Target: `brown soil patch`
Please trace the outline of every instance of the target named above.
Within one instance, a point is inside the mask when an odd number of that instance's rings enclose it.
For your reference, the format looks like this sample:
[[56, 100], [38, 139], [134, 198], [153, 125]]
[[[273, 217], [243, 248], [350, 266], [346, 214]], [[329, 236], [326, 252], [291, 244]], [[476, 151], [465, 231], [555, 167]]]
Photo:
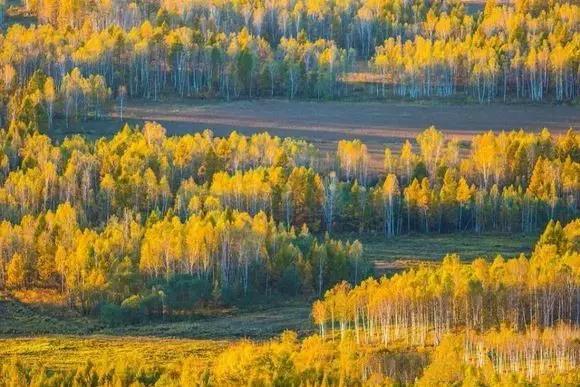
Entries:
[[[521, 129], [537, 131], [547, 126], [553, 133], [560, 133], [570, 128], [578, 129], [580, 125], [580, 108], [575, 106], [542, 104], [534, 105], [411, 103], [350, 102], [315, 102], [276, 100], [264, 100], [215, 103], [177, 100], [173, 101], [153, 102], [131, 101], [124, 112], [124, 120], [134, 124], [141, 124], [146, 121], [157, 121], [167, 128], [168, 134], [182, 134], [210, 128], [217, 136], [226, 136], [233, 130], [246, 134], [267, 131], [274, 136], [302, 138], [315, 143], [324, 151], [334, 152], [338, 140], [358, 138], [367, 144], [375, 160], [380, 160], [385, 146], [392, 146], [395, 153], [404, 139], [411, 139], [432, 124], [449, 136], [466, 142], [476, 133], [488, 130], [502, 130]], [[120, 129], [121, 123], [116, 113], [112, 113], [109, 120], [86, 122], [71, 126], [71, 130], [56, 132], [56, 136], [81, 132], [97, 137], [110, 135]]]

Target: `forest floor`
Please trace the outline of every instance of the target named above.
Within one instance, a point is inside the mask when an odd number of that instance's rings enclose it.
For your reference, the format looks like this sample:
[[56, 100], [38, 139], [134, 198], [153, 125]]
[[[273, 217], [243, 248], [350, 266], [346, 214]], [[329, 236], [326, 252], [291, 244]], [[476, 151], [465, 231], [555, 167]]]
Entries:
[[[193, 100], [174, 99], [154, 102], [138, 100], [129, 101], [124, 112], [124, 122], [141, 125], [146, 121], [157, 121], [165, 127], [169, 135], [191, 133], [210, 128], [217, 136], [227, 136], [233, 129], [246, 135], [266, 131], [275, 136], [301, 138], [314, 143], [324, 152], [335, 152], [337, 142], [342, 139], [359, 139], [367, 144], [375, 167], [382, 165], [384, 146], [391, 146], [395, 154], [404, 140], [413, 138], [423, 130], [433, 125], [450, 137], [454, 137], [461, 141], [469, 141], [474, 134], [488, 130], [508, 130], [520, 128], [535, 132], [547, 126], [553, 133], [561, 133], [570, 128], [580, 129], [580, 109], [576, 106], [544, 104], [519, 104], [515, 105], [495, 104], [484, 105], [435, 102], [346, 102], [332, 101], [320, 102], [273, 99], [229, 102], [212, 102]], [[67, 135], [83, 133], [91, 137], [110, 136], [117, 132], [123, 124], [117, 112], [113, 112], [104, 120], [73, 123], [67, 130], [62, 122], [57, 122], [57, 128], [51, 133], [52, 137], [60, 139]]]

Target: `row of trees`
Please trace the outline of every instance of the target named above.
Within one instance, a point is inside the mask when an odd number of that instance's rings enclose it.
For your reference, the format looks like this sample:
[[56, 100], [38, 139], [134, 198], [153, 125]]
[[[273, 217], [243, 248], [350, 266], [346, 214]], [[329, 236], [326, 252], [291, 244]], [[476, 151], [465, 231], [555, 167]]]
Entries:
[[324, 299], [313, 303], [312, 314], [323, 338], [330, 329], [331, 338], [337, 336], [339, 329], [341, 339], [351, 330], [358, 343], [381, 343], [386, 346], [403, 339], [407, 344], [423, 346], [431, 342], [438, 343], [447, 332], [459, 328], [475, 329], [481, 332], [505, 324], [521, 330], [531, 326], [550, 327], [562, 321], [576, 326], [580, 321], [580, 312], [578, 301], [580, 294], [579, 237], [580, 221], [577, 219], [562, 228], [559, 223], [549, 223], [529, 259], [524, 256], [506, 260], [499, 255], [492, 263], [479, 258], [468, 264], [463, 264], [456, 255], [447, 256], [440, 266], [419, 268], [378, 280], [371, 278], [353, 288], [345, 282], [326, 292]]
[[[573, 130], [554, 138], [546, 129], [538, 134], [519, 132], [484, 133], [473, 137], [470, 149], [466, 150], [434, 128], [428, 129], [416, 137], [416, 145], [407, 140], [398, 150], [385, 149], [383, 171], [372, 170], [367, 147], [359, 141], [340, 141], [335, 158], [325, 157], [311, 144], [301, 140], [283, 139], [263, 133], [248, 137], [233, 133], [225, 138], [214, 137], [210, 131], [182, 136], [168, 137], [160, 124], [148, 123], [141, 129], [126, 127], [112, 138], [91, 141], [79, 136], [68, 138], [58, 145], [25, 124], [11, 126], [8, 131], [0, 132], [0, 216], [18, 223], [25, 214], [36, 215], [56, 208], [60, 203], [69, 203], [76, 209], [82, 226], [100, 226], [113, 215], [122, 218], [127, 208], [147, 219], [153, 210], [164, 216], [170, 210], [183, 221], [193, 215], [203, 215], [215, 209], [236, 209], [254, 215], [263, 210], [273, 220], [300, 228], [304, 223], [314, 232], [375, 231], [389, 237], [406, 232], [495, 231], [534, 231], [551, 219], [569, 220], [577, 216], [580, 190], [579, 139]], [[39, 103], [34, 110], [36, 116], [42, 115], [44, 103]]]
[[[554, 15], [569, 23], [574, 24], [574, 8], [566, 1], [538, 1], [518, 0], [507, 6], [495, 0], [487, 1], [484, 10], [467, 12], [463, 2], [454, 0], [438, 1], [369, 0], [319, 1], [306, 1], [302, 0], [284, 1], [273, 0], [267, 1], [185, 1], [165, 0], [155, 3], [138, 1], [129, 6], [102, 1], [69, 0], [65, 3], [55, 4], [54, 0], [30, 1], [26, 3], [28, 11], [36, 14], [40, 24], [50, 24], [61, 28], [73, 26], [77, 28], [89, 23], [93, 29], [104, 29], [116, 24], [131, 28], [147, 20], [160, 24], [165, 23], [172, 27], [195, 24], [199, 25], [204, 33], [223, 32], [227, 34], [239, 31], [244, 28], [272, 43], [277, 43], [281, 38], [296, 37], [303, 30], [310, 40], [332, 40], [345, 49], [357, 49], [366, 59], [373, 51], [373, 44], [395, 36], [409, 37], [422, 36], [426, 38], [462, 38], [479, 28], [487, 33], [502, 32], [502, 27], [511, 32], [519, 33], [518, 29], [535, 32], [540, 28], [548, 28], [542, 23]], [[95, 15], [101, 16], [97, 21]]]
[[[274, 43], [283, 37], [296, 37], [303, 29], [313, 41], [321, 38], [334, 40], [350, 48], [366, 49], [367, 55], [373, 41], [382, 40], [393, 34], [409, 34], [428, 33], [429, 28], [423, 24], [429, 13], [431, 18], [442, 13], [450, 14], [455, 28], [465, 17], [472, 21], [478, 18], [466, 15], [462, 3], [454, 0], [441, 2], [391, 0], [373, 1], [348, 0], [344, 1], [306, 1], [302, 0], [284, 1], [275, 0], [271, 1], [186, 1], [164, 0], [154, 3], [139, 1], [128, 7], [104, 1], [69, 0], [56, 4], [54, 0], [30, 0], [25, 3], [28, 11], [36, 15], [40, 23], [64, 27], [79, 27], [88, 22], [95, 28], [104, 29], [114, 24], [134, 26], [146, 19], [175, 26], [199, 24], [204, 31], [235, 32], [245, 28]], [[521, 7], [529, 8], [522, 2]]]
[[[358, 52], [370, 60], [370, 68], [377, 73], [376, 84], [368, 89], [372, 95], [386, 96], [389, 87], [394, 95], [413, 98], [436, 96], [470, 95], [481, 103], [501, 98], [525, 98], [538, 102], [549, 96], [557, 101], [572, 100], [578, 95], [579, 38], [575, 23], [580, 8], [565, 1], [538, 2], [520, 1], [515, 7], [499, 6], [490, 1], [478, 18], [465, 15], [460, 2], [388, 1], [369, 4], [335, 4], [325, 1], [281, 2], [280, 6], [298, 7], [295, 33], [272, 37], [272, 32], [264, 35], [262, 28], [251, 28], [252, 4], [235, 2], [162, 4], [161, 8], [171, 10], [195, 21], [183, 25], [162, 12], [156, 20], [148, 20], [150, 2], [134, 4], [139, 10], [120, 10], [126, 6], [113, 7], [115, 15], [102, 25], [104, 6], [113, 6], [107, 2], [84, 3], [78, 5], [39, 1], [29, 7], [80, 12], [101, 12], [94, 22], [65, 19], [65, 26], [58, 27], [51, 16], [42, 20], [54, 23], [26, 28], [17, 24], [10, 27], [0, 39], [0, 66], [6, 74], [15, 73], [14, 80], [0, 78], [0, 93], [7, 97], [14, 94], [13, 89], [23, 87], [36, 70], [42, 70], [53, 79], [59, 90], [66, 74], [77, 66], [84, 74], [101, 76], [119, 98], [124, 95], [156, 99], [163, 93], [197, 97], [247, 98], [276, 96], [317, 98], [340, 97], [349, 93], [349, 76]], [[340, 31], [349, 17], [358, 26], [344, 36], [337, 37], [329, 31]], [[275, 1], [268, 1], [270, 22], [279, 12]], [[352, 14], [344, 20], [328, 15], [341, 10]], [[302, 10], [315, 5], [319, 10], [300, 17]], [[127, 13], [141, 14], [129, 23]], [[301, 20], [310, 20], [315, 26], [301, 25]], [[71, 23], [79, 28], [67, 28]]]
[[161, 218], [154, 213], [144, 222], [127, 210], [123, 218], [112, 217], [101, 229], [79, 227], [77, 215], [70, 205], [62, 204], [54, 212], [49, 211], [37, 217], [25, 216], [19, 224], [0, 222], [0, 288], [53, 287], [66, 293], [71, 304], [80, 306], [85, 312], [93, 311], [107, 302], [143, 311], [151, 315], [169, 313], [173, 308], [189, 311], [199, 302], [210, 301], [212, 294], [220, 300], [230, 301], [241, 295], [267, 295], [280, 292], [291, 295], [321, 294], [328, 287], [341, 280], [357, 281], [368, 274], [370, 269], [362, 254], [362, 246], [359, 242], [345, 243], [329, 239], [317, 240], [305, 227], [299, 232], [277, 224], [262, 212], [252, 216], [245, 212], [215, 210], [201, 216], [192, 216], [183, 222], [170, 212]]
[[[209, 188], [194, 186], [195, 195], [191, 196], [189, 210], [202, 209], [204, 201], [213, 196], [219, 200], [220, 206], [240, 209], [254, 213], [258, 210], [264, 210], [285, 223], [299, 225], [303, 221], [315, 230], [336, 231], [374, 231], [390, 237], [409, 231], [429, 232], [462, 231], [469, 230], [477, 232], [493, 230], [531, 232], [546, 220], [555, 218], [568, 219], [577, 213], [578, 166], [569, 159], [563, 163], [539, 158], [533, 171], [528, 188], [524, 190], [521, 184], [513, 185], [490, 184], [488, 189], [469, 182], [465, 177], [458, 177], [457, 169], [447, 169], [444, 175], [433, 183], [425, 176], [412, 176], [408, 186], [400, 185], [397, 174], [391, 173], [372, 186], [366, 187], [355, 181], [339, 181], [333, 171], [326, 178], [304, 168], [295, 168], [287, 175], [280, 167], [256, 169], [231, 175], [223, 172], [216, 174]], [[180, 195], [185, 194], [185, 190], [181, 190]], [[180, 202], [188, 201], [180, 198]]]
[[156, 99], [163, 93], [177, 94], [182, 97], [221, 97], [225, 98], [285, 96], [291, 98], [298, 96], [317, 98], [338, 96], [346, 93], [345, 84], [339, 84], [339, 76], [349, 70], [354, 54], [338, 47], [334, 42], [320, 39], [310, 42], [303, 34], [295, 38], [284, 38], [275, 46], [243, 29], [231, 34], [217, 33], [205, 36], [195, 27], [168, 28], [165, 24], [157, 27], [146, 21], [128, 31], [116, 26], [103, 30], [82, 29], [78, 30], [60, 30], [47, 25], [25, 27], [18, 25], [12, 26], [0, 40], [0, 68], [14, 76], [0, 80], [0, 89], [7, 95], [26, 84], [35, 71], [42, 71], [53, 79], [58, 89], [66, 89], [66, 76], [77, 67], [83, 73], [102, 77], [120, 99], [124, 92], [129, 96]]
[[461, 28], [470, 32], [461, 36], [454, 32], [458, 29], [445, 13], [438, 16], [433, 13], [428, 14], [425, 23], [428, 34], [418, 35], [411, 40], [399, 36], [388, 38], [382, 46], [377, 47], [376, 53], [371, 62], [375, 71], [381, 75], [381, 92], [384, 97], [387, 84], [394, 94], [414, 98], [425, 96], [453, 96], [462, 90], [482, 102], [491, 101], [500, 96], [505, 103], [508, 97], [527, 98], [533, 101], [542, 101], [549, 93], [558, 101], [575, 99], [578, 92], [579, 40], [573, 24], [579, 9], [568, 3], [546, 2], [546, 8], [531, 10], [534, 6], [520, 2], [514, 7], [499, 7], [488, 1], [477, 25], [472, 25], [472, 20], [465, 20]]

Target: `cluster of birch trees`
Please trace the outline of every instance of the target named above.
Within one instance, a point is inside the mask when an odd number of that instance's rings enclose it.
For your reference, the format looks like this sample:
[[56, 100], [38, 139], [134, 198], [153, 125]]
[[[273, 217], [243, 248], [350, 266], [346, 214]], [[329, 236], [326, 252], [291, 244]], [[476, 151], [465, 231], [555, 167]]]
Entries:
[[[358, 230], [382, 230], [387, 237], [410, 231], [434, 231], [471, 230], [478, 232], [486, 230], [518, 231], [528, 232], [554, 218], [571, 219], [577, 215], [579, 186], [578, 139], [573, 129], [555, 139], [546, 129], [537, 134], [514, 131], [497, 133], [490, 132], [474, 135], [467, 150], [455, 139], [448, 139], [433, 127], [416, 136], [416, 145], [407, 140], [399, 150], [385, 149], [383, 170], [375, 183], [365, 186], [359, 182], [368, 180], [369, 158], [367, 149], [357, 140], [339, 143], [338, 156], [339, 178], [330, 175], [325, 184], [325, 207], [333, 206], [333, 211], [324, 211], [325, 216], [334, 218], [344, 228]], [[363, 174], [359, 181], [352, 173], [356, 170]]]
[[[506, 374], [515, 373], [523, 376], [527, 381], [533, 381], [538, 377], [553, 372], [562, 374], [571, 371], [576, 370], [579, 365], [580, 346], [576, 343], [574, 338], [578, 333], [578, 329], [569, 325], [562, 324], [543, 330], [532, 328], [522, 333], [504, 327], [498, 331], [493, 330], [482, 334], [478, 334], [471, 331], [466, 333], [465, 344], [465, 355], [467, 362], [471, 363], [478, 368], [484, 368], [487, 362], [491, 363], [495, 371], [499, 374]], [[491, 352], [491, 356], [487, 355]]]
[[[63, 79], [76, 67], [87, 77], [100, 75], [117, 99], [127, 96], [157, 99], [161, 96], [238, 98], [275, 97], [335, 98], [362, 92], [372, 96], [386, 97], [393, 95], [406, 98], [468, 96], [480, 102], [514, 99], [570, 101], [577, 97], [580, 79], [578, 75], [580, 53], [577, 26], [579, 7], [567, 1], [533, 2], [520, 0], [514, 5], [499, 5], [490, 0], [479, 14], [469, 15], [459, 1], [410, 1], [394, 0], [372, 1], [276, 1], [162, 2], [156, 5], [146, 2], [131, 3], [67, 0], [68, 4], [32, 0], [28, 6], [44, 22], [37, 26], [12, 25], [0, 38], [0, 68], [6, 76], [0, 78], [0, 93], [7, 101], [16, 88], [23, 88], [36, 70], [41, 70], [53, 79], [57, 89], [65, 88]], [[355, 62], [362, 59], [371, 65], [362, 79], [363, 87], [351, 85]], [[74, 14], [62, 18], [57, 15], [61, 12]], [[358, 74], [364, 62], [356, 66]]]
[[580, 294], [580, 269], [578, 265], [580, 220], [577, 219], [563, 227], [558, 223], [549, 222], [530, 257], [521, 256], [507, 260], [499, 256], [491, 262], [479, 258], [468, 264], [462, 263], [456, 255], [447, 256], [439, 267], [423, 267], [380, 279], [371, 278], [352, 288], [346, 281], [326, 292], [324, 299], [317, 301], [313, 304], [312, 314], [322, 336], [344, 337], [350, 330], [358, 343], [380, 343], [385, 346], [401, 340], [410, 345], [425, 345], [431, 342], [438, 343], [446, 333], [459, 328], [474, 329], [481, 332], [503, 324], [520, 329], [536, 326], [541, 328], [550, 327], [563, 322], [577, 326], [580, 321], [580, 311], [578, 301]]
[[101, 227], [80, 227], [75, 210], [68, 204], [62, 204], [54, 211], [48, 211], [36, 217], [26, 215], [17, 225], [4, 220], [0, 224], [0, 288], [19, 289], [36, 287], [61, 289], [71, 303], [85, 312], [94, 312], [106, 303], [119, 304], [129, 310], [135, 302], [141, 303], [135, 312], [143, 312], [150, 315], [171, 313], [172, 309], [191, 312], [198, 302], [212, 301], [212, 291], [219, 301], [231, 301], [240, 296], [277, 294], [300, 295], [322, 294], [325, 289], [341, 280], [355, 281], [369, 274], [369, 266], [362, 256], [362, 245], [357, 241], [351, 243], [325, 239], [319, 240], [304, 227], [299, 231], [278, 224], [261, 212], [254, 216], [244, 212], [215, 210], [201, 216], [192, 216], [183, 221], [170, 213], [160, 218], [154, 213], [145, 221], [128, 209], [123, 218], [112, 217]]
[[[324, 39], [333, 40], [348, 48], [355, 48], [368, 55], [373, 51], [373, 43], [395, 34], [414, 35], [424, 32], [423, 23], [430, 11], [435, 17], [444, 13], [459, 21], [465, 18], [476, 21], [477, 17], [468, 15], [462, 2], [453, 0], [438, 1], [406, 0], [328, 0], [316, 1], [294, 0], [262, 0], [258, 1], [232, 0], [223, 1], [219, 0], [163, 0], [155, 2], [137, 1], [128, 5], [120, 1], [54, 0], [29, 0], [24, 3], [27, 11], [35, 15], [40, 23], [53, 25], [62, 28], [70, 27], [77, 28], [89, 23], [94, 29], [105, 29], [112, 25], [122, 25], [129, 28], [148, 20], [173, 26], [198, 24], [203, 31], [236, 32], [243, 28], [270, 41], [277, 41], [284, 37], [295, 37], [303, 30], [311, 40]], [[518, 1], [518, 8], [543, 8], [537, 1], [530, 6], [525, 2]]]
[[580, 190], [579, 139], [573, 129], [554, 137], [547, 129], [538, 134], [519, 131], [475, 134], [468, 149], [431, 127], [418, 135], [414, 143], [406, 141], [399, 150], [385, 149], [383, 169], [371, 168], [367, 147], [358, 140], [339, 142], [335, 158], [325, 157], [312, 145], [302, 140], [282, 139], [263, 133], [247, 137], [234, 132], [225, 138], [214, 137], [210, 131], [182, 136], [166, 136], [164, 127], [148, 122], [142, 129], [126, 127], [111, 138], [92, 141], [75, 135], [54, 146], [49, 137], [30, 129], [30, 125], [14, 126], [0, 133], [0, 216], [18, 222], [25, 214], [36, 215], [68, 202], [76, 209], [81, 225], [99, 226], [113, 215], [121, 217], [128, 208], [146, 219], [152, 211], [164, 215], [171, 209], [182, 221], [192, 215], [203, 215], [212, 210], [236, 209], [254, 215], [261, 210], [278, 222], [299, 228], [305, 223], [313, 232], [374, 232], [388, 237], [411, 232], [497, 231], [518, 232], [535, 232], [552, 219], [567, 221], [578, 216]]
[[[14, 88], [14, 93], [8, 102], [7, 117], [9, 125], [26, 130], [53, 129], [55, 117], [60, 116], [64, 118], [67, 128], [70, 123], [91, 118], [98, 119], [104, 115], [109, 103], [112, 94], [104, 79], [101, 75], [91, 75], [85, 78], [76, 67], [62, 78], [60, 85], [56, 84], [54, 79], [39, 71], [35, 72], [24, 88]], [[9, 90], [14, 82], [15, 72], [10, 68], [6, 66], [4, 75], [5, 85]]]
[[580, 375], [577, 370], [579, 349], [576, 339], [579, 332], [578, 327], [565, 324], [561, 324], [554, 327], [539, 329], [534, 327], [521, 331], [505, 327], [484, 332], [476, 332], [469, 330], [445, 336], [432, 354], [430, 363], [423, 371], [417, 385], [422, 386], [430, 386], [436, 384], [448, 385], [461, 383], [488, 386], [499, 384], [514, 385], [522, 384], [531, 385], [544, 385], [548, 384], [565, 385], [574, 385], [578, 383]]
[[411, 98], [437, 96], [470, 95], [480, 102], [488, 102], [501, 98], [504, 102], [509, 98], [541, 101], [549, 94], [557, 101], [572, 100], [578, 96], [578, 72], [580, 47], [578, 38], [577, 23], [579, 12], [578, 7], [567, 2], [546, 2], [546, 8], [540, 13], [538, 9], [530, 13], [530, 7], [521, 2], [514, 7], [494, 6], [494, 1], [488, 1], [478, 24], [471, 19], [458, 19], [445, 13], [438, 16], [429, 12], [424, 22], [425, 33], [408, 39], [398, 36], [389, 38], [379, 47], [371, 61], [374, 69], [381, 76], [381, 87], [375, 90], [384, 97], [389, 89], [392, 94]]
[[56, 89], [66, 91], [68, 78], [74, 77], [73, 71], [79, 71], [87, 77], [98, 76], [113, 90], [116, 98], [128, 97], [141, 97], [156, 100], [163, 94], [184, 97], [199, 97], [244, 98], [281, 96], [290, 98], [301, 97], [319, 98], [340, 96], [346, 92], [345, 85], [339, 84], [339, 75], [347, 72], [353, 60], [354, 54], [338, 47], [333, 41], [321, 40], [309, 41], [303, 35], [283, 39], [275, 46], [243, 29], [237, 32], [228, 34], [221, 32], [205, 35], [195, 28], [182, 26], [171, 29], [165, 25], [157, 26], [146, 21], [128, 31], [116, 26], [103, 30], [60, 30], [48, 25], [25, 27], [18, 25], [12, 26], [0, 40], [0, 68], [6, 74], [0, 81], [0, 89], [7, 98], [14, 89], [23, 88], [36, 71], [41, 71], [53, 79]]

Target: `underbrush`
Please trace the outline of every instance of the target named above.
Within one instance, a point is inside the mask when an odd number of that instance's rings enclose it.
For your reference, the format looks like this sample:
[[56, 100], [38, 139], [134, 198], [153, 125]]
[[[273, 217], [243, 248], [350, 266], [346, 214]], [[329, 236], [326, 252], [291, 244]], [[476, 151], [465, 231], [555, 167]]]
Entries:
[[177, 313], [173, 315], [128, 323], [108, 324], [98, 316], [89, 317], [83, 316], [71, 309], [62, 309], [57, 302], [51, 305], [43, 303], [37, 304], [30, 301], [46, 290], [30, 290], [13, 294], [3, 293], [0, 297], [0, 336], [15, 337], [46, 335], [81, 335], [100, 334], [116, 336], [129, 336], [176, 337], [214, 339], [246, 338], [267, 339], [279, 334], [286, 329], [292, 329], [303, 335], [311, 332], [313, 328], [310, 318], [310, 307], [308, 301], [300, 299], [265, 299], [260, 302], [229, 306], [207, 306], [188, 313]]

